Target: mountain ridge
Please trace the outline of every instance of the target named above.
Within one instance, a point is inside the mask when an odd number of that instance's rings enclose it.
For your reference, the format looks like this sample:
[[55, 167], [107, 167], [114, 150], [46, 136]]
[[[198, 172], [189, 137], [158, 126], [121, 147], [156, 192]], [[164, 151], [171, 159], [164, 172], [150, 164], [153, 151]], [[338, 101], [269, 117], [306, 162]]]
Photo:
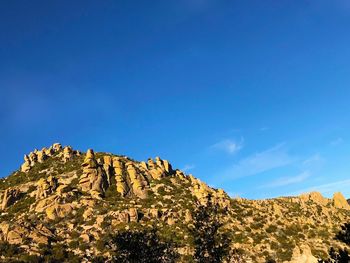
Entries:
[[71, 147], [56, 143], [49, 147], [34, 151], [24, 156], [24, 161], [19, 170], [0, 181], [1, 214], [0, 219], [0, 241], [18, 245], [29, 253], [36, 254], [41, 244], [67, 244], [71, 252], [88, 261], [88, 255], [104, 255], [109, 253], [96, 245], [108, 232], [126, 229], [144, 229], [156, 223], [160, 230], [163, 238], [173, 238], [177, 243], [182, 262], [187, 262], [193, 252], [192, 241], [188, 230], [193, 222], [192, 212], [196, 207], [207, 204], [209, 199], [223, 210], [220, 216], [224, 224], [223, 229], [232, 236], [232, 247], [242, 249], [251, 262], [263, 262], [271, 256], [279, 262], [298, 262], [298, 258], [306, 257], [312, 260], [325, 256], [331, 246], [340, 247], [344, 246], [332, 238], [342, 224], [350, 220], [350, 207], [342, 193], [335, 193], [332, 199], [326, 198], [317, 192], [308, 193], [295, 197], [284, 197], [262, 200], [252, 200], [241, 198], [231, 198], [221, 189], [212, 188], [193, 176], [173, 168], [169, 162], [158, 157], [139, 162], [125, 156], [100, 152], [96, 153], [91, 149], [84, 153]]

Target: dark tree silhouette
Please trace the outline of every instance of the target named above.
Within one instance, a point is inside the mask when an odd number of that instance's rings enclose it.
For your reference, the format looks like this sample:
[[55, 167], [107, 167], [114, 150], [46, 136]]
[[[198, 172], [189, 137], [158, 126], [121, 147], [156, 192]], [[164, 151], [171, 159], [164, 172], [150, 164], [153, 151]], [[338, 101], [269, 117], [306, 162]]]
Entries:
[[[346, 249], [338, 249], [338, 251], [336, 251], [332, 246], [329, 251], [329, 258], [325, 260], [320, 259], [318, 262], [321, 263], [348, 263], [350, 262], [350, 258], [349, 253]], [[350, 245], [350, 223], [345, 223], [345, 224], [341, 226], [341, 229], [337, 234], [335, 238], [344, 243], [348, 245]]]
[[320, 260], [317, 262], [322, 263], [349, 263], [350, 261], [350, 257], [348, 253], [348, 251], [340, 249], [337, 252], [334, 248], [330, 248], [329, 253], [329, 259], [324, 260]]
[[213, 263], [222, 262], [225, 257], [229, 254], [230, 239], [228, 235], [219, 231], [222, 224], [218, 218], [219, 212], [219, 207], [211, 202], [211, 198], [206, 206], [202, 205], [197, 208], [192, 214], [194, 227], [190, 230], [193, 236], [194, 240], [195, 251], [194, 258], [196, 262], [205, 263]]
[[336, 239], [337, 239], [348, 245], [350, 245], [350, 223], [345, 223], [345, 224], [341, 226], [341, 228], [340, 232], [336, 235]]
[[112, 249], [115, 248], [115, 254], [113, 257], [112, 262], [142, 263], [169, 263], [176, 262], [178, 255], [175, 251], [172, 243], [168, 242], [161, 241], [157, 233], [157, 229], [153, 229], [149, 231], [144, 230], [142, 231], [124, 231], [112, 236], [109, 242]]

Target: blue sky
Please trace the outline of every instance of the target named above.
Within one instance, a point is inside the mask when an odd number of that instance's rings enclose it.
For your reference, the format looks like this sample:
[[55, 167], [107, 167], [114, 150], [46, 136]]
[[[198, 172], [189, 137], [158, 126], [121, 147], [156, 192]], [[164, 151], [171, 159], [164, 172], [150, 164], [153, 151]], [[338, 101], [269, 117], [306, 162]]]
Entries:
[[341, 191], [350, 198], [350, 119], [349, 112], [350, 90], [350, 3], [344, 0], [270, 1], [181, 0], [157, 1], [13, 1], [0, 2], [0, 175], [5, 176], [20, 166], [24, 153], [58, 142], [84, 151], [90, 147], [96, 150], [125, 154], [141, 161], [158, 155], [170, 160], [174, 167], [183, 169], [213, 186], [225, 189], [230, 195], [251, 198], [266, 198], [317, 190], [329, 196], [335, 191]]

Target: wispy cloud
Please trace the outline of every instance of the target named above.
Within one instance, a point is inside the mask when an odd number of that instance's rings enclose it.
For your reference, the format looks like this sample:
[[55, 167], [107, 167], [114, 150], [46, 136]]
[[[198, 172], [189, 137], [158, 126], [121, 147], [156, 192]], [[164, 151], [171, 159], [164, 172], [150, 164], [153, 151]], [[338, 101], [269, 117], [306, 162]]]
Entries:
[[288, 165], [296, 160], [288, 153], [284, 143], [278, 145], [266, 150], [262, 152], [257, 153], [241, 160], [236, 164], [235, 164], [226, 171], [225, 172], [223, 177], [226, 179], [234, 179], [253, 175], [265, 172], [270, 170]]
[[259, 130], [262, 132], [268, 131], [270, 128], [265, 126], [263, 128], [262, 126]]
[[194, 169], [195, 167], [195, 165], [193, 164], [187, 164], [181, 169], [183, 172], [187, 172]]
[[301, 189], [290, 194], [291, 195], [298, 195], [302, 193], [313, 192], [311, 191], [316, 191], [320, 192], [324, 194], [328, 194], [332, 193], [346, 189], [348, 189], [350, 185], [350, 179], [345, 179], [347, 180], [343, 180], [330, 183], [312, 186], [307, 188]]
[[261, 186], [258, 188], [271, 188], [285, 186], [302, 182], [304, 181], [312, 175], [307, 171], [305, 171], [295, 176], [283, 177], [277, 179], [271, 182]]
[[235, 141], [230, 139], [226, 139], [216, 143], [209, 148], [213, 149], [226, 152], [226, 153], [231, 154], [237, 153], [239, 151], [243, 148], [244, 139], [242, 137], [240, 141]]
[[333, 146], [337, 146], [343, 143], [344, 141], [344, 139], [340, 137], [337, 138], [330, 142], [330, 145]]
[[319, 153], [316, 153], [305, 160], [303, 161], [303, 165], [310, 165], [316, 163], [322, 162], [323, 160], [323, 159]]

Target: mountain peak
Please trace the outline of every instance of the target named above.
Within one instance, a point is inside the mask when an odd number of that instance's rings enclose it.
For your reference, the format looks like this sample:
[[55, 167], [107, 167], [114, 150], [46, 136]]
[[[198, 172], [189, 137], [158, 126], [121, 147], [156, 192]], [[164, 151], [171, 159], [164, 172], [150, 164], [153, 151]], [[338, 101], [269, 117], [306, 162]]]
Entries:
[[[332, 238], [337, 224], [350, 219], [349, 206], [341, 193], [335, 193], [333, 199], [324, 198], [321, 193], [315, 192], [303, 194], [298, 197], [286, 197], [264, 200], [232, 199], [221, 189], [214, 189], [192, 175], [188, 175], [178, 169], [173, 168], [170, 162], [159, 157], [150, 158], [145, 161], [137, 161], [125, 156], [88, 150], [84, 152], [56, 143], [48, 147], [33, 151], [25, 156], [24, 161], [19, 170], [0, 181], [1, 212], [0, 217], [0, 239], [12, 244], [17, 244], [29, 253], [36, 253], [40, 244], [52, 245], [57, 243], [66, 245], [77, 244], [69, 248], [79, 257], [87, 260], [89, 254], [100, 255], [107, 252], [102, 248], [97, 248], [98, 242], [110, 233], [128, 229], [144, 229], [156, 224], [164, 236], [176, 238], [178, 247], [184, 259], [193, 252], [189, 229], [193, 223], [192, 212], [203, 205], [216, 204], [220, 208], [218, 216], [223, 223], [223, 230], [233, 237], [233, 247], [240, 248], [250, 257], [254, 257], [256, 262], [265, 262], [266, 254], [275, 254], [280, 261], [293, 260], [306, 254], [311, 257], [310, 248], [315, 257], [321, 255], [316, 248], [326, 252], [330, 245], [337, 244]], [[329, 240], [328, 244], [317, 242], [320, 238]], [[275, 246], [277, 239], [279, 246]]]

